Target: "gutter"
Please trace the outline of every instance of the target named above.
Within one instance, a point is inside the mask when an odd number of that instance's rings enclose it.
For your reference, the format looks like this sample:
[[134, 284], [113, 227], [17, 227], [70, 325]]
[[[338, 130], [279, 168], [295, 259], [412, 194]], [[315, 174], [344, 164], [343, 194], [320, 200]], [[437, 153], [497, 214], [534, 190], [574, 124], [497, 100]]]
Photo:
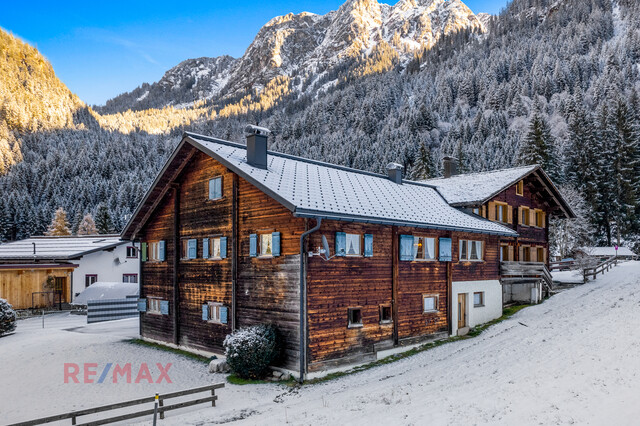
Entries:
[[304, 265], [305, 259], [304, 243], [306, 236], [319, 230], [323, 219], [319, 216], [315, 227], [303, 233], [300, 238], [300, 312], [299, 327], [300, 331], [299, 354], [300, 363], [299, 368], [299, 382], [303, 384], [306, 367], [306, 361], [305, 357], [306, 353], [306, 341], [305, 326], [306, 312], [306, 294], [305, 290], [306, 286], [306, 277]]

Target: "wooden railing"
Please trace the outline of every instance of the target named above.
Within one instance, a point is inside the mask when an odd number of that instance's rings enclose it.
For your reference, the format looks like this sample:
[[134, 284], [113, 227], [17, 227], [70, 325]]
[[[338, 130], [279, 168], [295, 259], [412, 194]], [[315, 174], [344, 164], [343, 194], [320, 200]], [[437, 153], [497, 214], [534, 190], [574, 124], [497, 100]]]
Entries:
[[549, 270], [552, 271], [563, 271], [577, 269], [576, 266], [578, 266], [576, 261], [572, 260], [568, 260], [564, 261], [560, 261], [550, 262], [549, 265]]
[[583, 270], [583, 274], [584, 282], [586, 283], [589, 277], [593, 277], [594, 281], [596, 279], [598, 272], [603, 274], [618, 263], [618, 259], [616, 256], [612, 256], [593, 267], [588, 267]]
[[553, 279], [545, 263], [539, 262], [501, 262], [501, 281], [510, 283], [529, 282], [537, 280], [541, 280], [543, 284], [549, 290], [553, 290]]
[[[215, 389], [219, 389], [224, 387], [224, 383], [219, 383], [182, 391], [180, 391], [159, 395], [159, 406], [157, 409], [153, 408], [135, 412], [83, 423], [80, 425], [102, 425], [145, 416], [153, 416], [155, 412], [159, 413], [160, 419], [164, 419], [164, 412], [209, 402], [215, 407], [215, 402], [218, 398], [215, 394]], [[122, 408], [149, 403], [155, 403], [155, 396], [143, 398], [76, 411], [13, 424], [8, 426], [26, 426], [37, 425], [54, 422], [62, 420], [71, 419], [72, 425], [76, 425], [77, 417], [84, 416], [104, 412], [116, 410]], [[165, 406], [164, 401], [169, 399], [209, 391], [211, 392], [211, 396], [196, 399]]]

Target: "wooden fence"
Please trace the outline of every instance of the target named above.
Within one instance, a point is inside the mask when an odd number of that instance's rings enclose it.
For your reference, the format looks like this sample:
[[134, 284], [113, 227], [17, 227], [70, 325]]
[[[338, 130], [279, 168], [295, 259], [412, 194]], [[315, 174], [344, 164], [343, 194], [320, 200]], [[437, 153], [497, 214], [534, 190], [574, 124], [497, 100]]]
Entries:
[[128, 296], [124, 299], [113, 299], [91, 300], [87, 301], [87, 323], [91, 323], [121, 319], [134, 317], [138, 317], [139, 313], [137, 308], [138, 296]]
[[[214, 408], [217, 397], [214, 390], [225, 387], [224, 383], [218, 383], [201, 387], [159, 395], [159, 407], [156, 412], [160, 414], [160, 419], [164, 419], [165, 412], [177, 409], [210, 402]], [[83, 416], [116, 410], [119, 409], [148, 403], [155, 404], [155, 396], [143, 398], [76, 411], [13, 424], [8, 426], [28, 426], [44, 424], [62, 420], [71, 419], [71, 425], [77, 425], [77, 418]], [[99, 420], [89, 421], [79, 424], [87, 426], [89, 425], [94, 426], [112, 423], [147, 416], [152, 416], [156, 410], [151, 408], [131, 413], [123, 414]], [[170, 405], [164, 405], [164, 402], [169, 399], [208, 391], [212, 392], [210, 396], [200, 398], [188, 401], [181, 402]]]
[[593, 267], [585, 268], [583, 271], [583, 276], [585, 284], [590, 276], [595, 280], [599, 272], [603, 274], [618, 263], [618, 259], [616, 256], [612, 256]]

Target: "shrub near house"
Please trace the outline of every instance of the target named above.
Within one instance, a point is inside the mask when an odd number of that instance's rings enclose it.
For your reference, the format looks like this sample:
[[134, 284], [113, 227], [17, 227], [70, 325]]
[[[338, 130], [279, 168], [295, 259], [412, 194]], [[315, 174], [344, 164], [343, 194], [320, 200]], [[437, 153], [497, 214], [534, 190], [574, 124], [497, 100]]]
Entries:
[[13, 332], [16, 328], [16, 313], [13, 309], [11, 305], [4, 299], [0, 299], [0, 336]]

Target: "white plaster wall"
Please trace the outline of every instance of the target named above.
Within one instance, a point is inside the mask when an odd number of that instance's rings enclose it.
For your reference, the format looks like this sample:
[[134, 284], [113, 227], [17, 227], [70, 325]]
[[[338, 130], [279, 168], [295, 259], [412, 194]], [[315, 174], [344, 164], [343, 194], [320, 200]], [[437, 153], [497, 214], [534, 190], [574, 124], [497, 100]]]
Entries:
[[79, 259], [73, 260], [72, 262], [79, 265], [73, 272], [73, 284], [72, 295], [75, 300], [75, 295], [85, 290], [85, 275], [96, 274], [98, 281], [105, 282], [123, 282], [123, 274], [138, 274], [138, 283], [140, 279], [139, 274], [140, 268], [139, 251], [137, 258], [127, 258], [126, 253], [126, 247], [131, 246], [135, 246], [139, 249], [140, 244], [126, 243], [118, 246], [109, 251], [105, 250], [99, 251], [86, 255]]
[[[462, 293], [467, 293], [467, 325], [471, 327], [488, 322], [494, 319], [499, 318], [502, 314], [502, 287], [499, 280], [488, 280], [484, 281], [474, 281], [452, 282], [452, 305], [451, 309], [452, 317], [452, 335], [457, 335], [458, 327], [458, 295]], [[474, 308], [473, 297], [474, 292], [484, 292], [484, 306]]]

